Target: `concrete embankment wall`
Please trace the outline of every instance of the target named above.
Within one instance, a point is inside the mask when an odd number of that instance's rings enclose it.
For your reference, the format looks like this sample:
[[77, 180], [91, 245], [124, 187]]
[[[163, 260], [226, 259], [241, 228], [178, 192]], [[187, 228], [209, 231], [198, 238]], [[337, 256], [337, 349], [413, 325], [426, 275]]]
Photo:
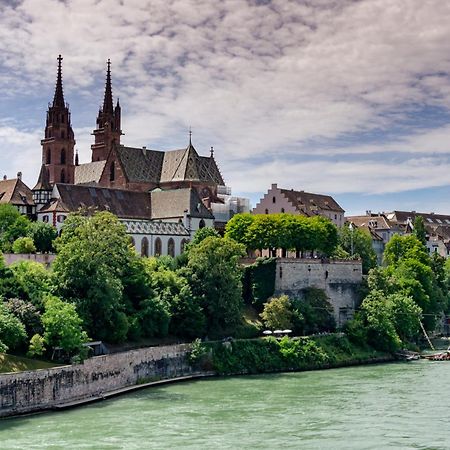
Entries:
[[354, 311], [359, 305], [359, 290], [362, 280], [362, 263], [358, 260], [353, 261], [337, 260], [303, 259], [279, 258], [276, 263], [275, 290], [276, 295], [285, 293], [291, 296], [302, 297], [302, 291], [307, 288], [313, 287], [323, 289], [329, 298], [334, 310], [336, 320], [339, 326], [353, 316]]
[[90, 358], [82, 364], [17, 373], [0, 374], [0, 417], [37, 411], [52, 408], [62, 404], [74, 402], [99, 396], [131, 386], [159, 379], [176, 378], [192, 374], [192, 369], [187, 360], [189, 348], [188, 343], [176, 346], [152, 347]]

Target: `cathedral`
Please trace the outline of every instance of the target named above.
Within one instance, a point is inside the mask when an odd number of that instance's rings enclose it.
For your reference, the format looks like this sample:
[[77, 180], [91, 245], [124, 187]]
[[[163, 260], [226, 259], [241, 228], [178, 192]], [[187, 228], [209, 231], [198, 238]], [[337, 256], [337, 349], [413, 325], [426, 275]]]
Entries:
[[192, 144], [191, 133], [186, 148], [167, 151], [129, 147], [122, 144], [121, 109], [119, 101], [114, 105], [113, 99], [110, 61], [107, 62], [106, 79], [103, 104], [97, 115], [96, 126], [93, 131], [94, 141], [91, 146], [91, 162], [80, 164], [75, 147], [75, 138], [71, 123], [71, 113], [64, 97], [62, 77], [62, 57], [59, 55], [54, 98], [47, 111], [44, 137], [41, 141], [42, 153], [41, 167], [37, 183], [31, 191], [18, 197], [28, 199], [37, 220], [50, 223], [60, 230], [68, 214], [81, 209], [93, 211], [107, 210], [115, 214], [126, 227], [138, 252], [144, 256], [165, 254], [173, 256], [178, 255], [196, 230], [205, 226], [215, 226], [220, 229], [233, 213], [248, 211], [248, 203], [243, 199], [231, 198], [230, 188], [226, 187], [214, 157], [213, 147], [208, 156], [200, 156]]

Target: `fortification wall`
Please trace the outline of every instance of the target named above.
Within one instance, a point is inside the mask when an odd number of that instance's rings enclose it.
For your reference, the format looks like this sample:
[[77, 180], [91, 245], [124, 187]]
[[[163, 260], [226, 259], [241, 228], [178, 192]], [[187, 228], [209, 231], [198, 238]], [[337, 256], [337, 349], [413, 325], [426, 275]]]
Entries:
[[188, 343], [176, 346], [154, 347], [95, 357], [88, 359], [81, 364], [18, 373], [0, 374], [0, 417], [48, 409], [63, 404], [98, 396], [130, 386], [158, 379], [174, 378], [192, 374], [192, 369], [187, 361]]
[[279, 258], [276, 263], [275, 294], [278, 295], [285, 293], [292, 296], [302, 297], [302, 291], [307, 288], [313, 287], [323, 289], [327, 294], [334, 309], [335, 317], [338, 325], [342, 325], [347, 320], [353, 316], [355, 308], [359, 306], [359, 290], [362, 280], [362, 266], [361, 261], [352, 261], [309, 259], [285, 259]]

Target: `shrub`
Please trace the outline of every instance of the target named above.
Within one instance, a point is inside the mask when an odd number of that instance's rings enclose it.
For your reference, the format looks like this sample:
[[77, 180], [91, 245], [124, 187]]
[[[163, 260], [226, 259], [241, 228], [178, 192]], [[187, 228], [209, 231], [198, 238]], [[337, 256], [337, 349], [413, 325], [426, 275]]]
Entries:
[[12, 249], [15, 254], [27, 254], [34, 253], [36, 252], [36, 248], [32, 239], [33, 238], [27, 237], [20, 237], [14, 241], [12, 245]]

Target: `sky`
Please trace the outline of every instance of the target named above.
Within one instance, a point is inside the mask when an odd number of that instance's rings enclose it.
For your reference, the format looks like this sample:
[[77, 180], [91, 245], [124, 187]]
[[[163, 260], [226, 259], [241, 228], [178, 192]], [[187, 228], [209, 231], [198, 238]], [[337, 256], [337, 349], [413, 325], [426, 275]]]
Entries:
[[212, 145], [224, 179], [235, 195], [250, 197], [253, 206], [273, 182], [283, 188], [331, 194], [349, 214], [362, 214], [366, 211], [409, 210], [450, 213], [450, 2], [439, 0], [122, 0], [0, 0], [0, 176], [14, 177], [21, 170], [25, 182], [33, 188], [39, 172], [46, 111], [54, 92], [58, 54], [62, 54], [64, 94], [70, 108], [80, 162], [89, 162], [97, 113], [103, 98], [107, 58], [111, 59], [113, 95], [121, 101], [124, 145], [166, 150], [186, 147], [191, 126], [193, 144], [199, 153], [207, 156]]

